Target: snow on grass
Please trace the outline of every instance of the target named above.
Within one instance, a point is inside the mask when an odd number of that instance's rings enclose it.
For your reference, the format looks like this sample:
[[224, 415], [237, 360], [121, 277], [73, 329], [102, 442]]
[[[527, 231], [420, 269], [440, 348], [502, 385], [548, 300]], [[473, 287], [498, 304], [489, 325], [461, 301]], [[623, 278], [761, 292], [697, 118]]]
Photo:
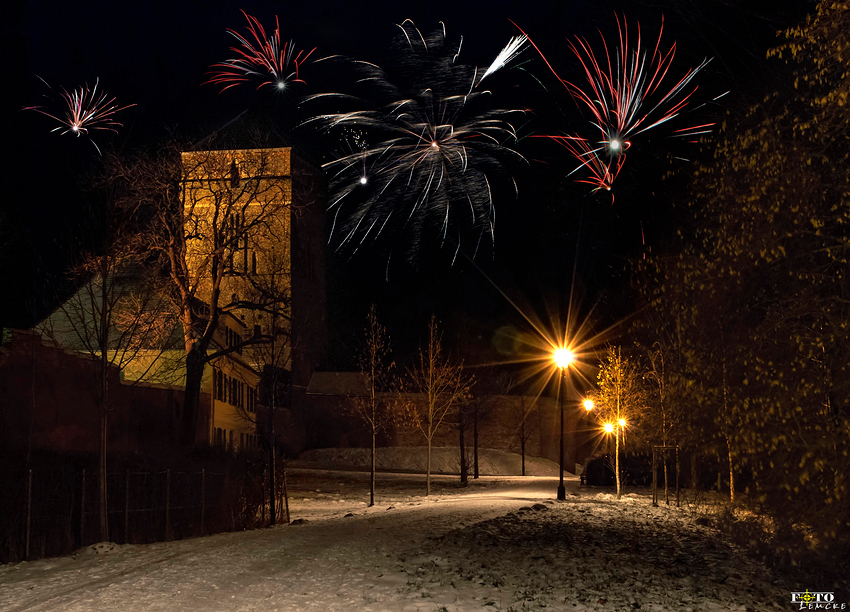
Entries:
[[586, 611], [663, 610], [678, 611], [787, 610], [790, 592], [800, 585], [781, 586], [768, 572], [725, 541], [717, 531], [695, 522], [693, 513], [671, 506], [652, 507], [647, 492], [630, 492], [619, 500], [606, 489], [580, 488], [575, 477], [567, 477], [567, 501], [554, 501], [558, 478], [548, 477], [487, 476], [461, 487], [456, 476], [435, 476], [432, 495], [425, 498], [422, 474], [380, 473], [376, 506], [368, 508], [368, 473], [301, 469], [288, 470], [291, 513], [301, 524], [173, 542], [139, 545], [99, 544], [68, 557], [0, 566], [0, 610], [88, 612], [176, 610], [187, 611], [415, 611], [442, 612], [548, 610]]

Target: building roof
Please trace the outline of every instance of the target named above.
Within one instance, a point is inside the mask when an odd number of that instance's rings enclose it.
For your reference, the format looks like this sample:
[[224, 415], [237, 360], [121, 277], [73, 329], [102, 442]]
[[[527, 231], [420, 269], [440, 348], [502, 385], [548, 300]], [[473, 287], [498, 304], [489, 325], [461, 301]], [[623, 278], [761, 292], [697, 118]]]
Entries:
[[317, 153], [309, 140], [301, 139], [283, 129], [277, 120], [259, 108], [248, 108], [206, 135], [185, 150], [190, 151], [205, 151], [211, 148], [217, 150], [225, 149], [232, 150], [265, 148], [286, 148], [294, 150], [301, 159], [318, 168], [322, 165], [315, 160]]

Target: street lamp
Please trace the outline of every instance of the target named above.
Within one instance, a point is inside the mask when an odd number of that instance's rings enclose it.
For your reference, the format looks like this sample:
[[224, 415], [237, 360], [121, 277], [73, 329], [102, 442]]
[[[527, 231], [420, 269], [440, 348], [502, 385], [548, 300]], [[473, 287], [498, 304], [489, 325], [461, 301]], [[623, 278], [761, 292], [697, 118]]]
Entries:
[[557, 497], [558, 500], [566, 500], [564, 481], [564, 402], [566, 374], [568, 367], [572, 363], [574, 356], [572, 352], [565, 348], [560, 348], [554, 351], [553, 357], [556, 365], [560, 371], [559, 385], [560, 409], [560, 431], [559, 472], [560, 476]]

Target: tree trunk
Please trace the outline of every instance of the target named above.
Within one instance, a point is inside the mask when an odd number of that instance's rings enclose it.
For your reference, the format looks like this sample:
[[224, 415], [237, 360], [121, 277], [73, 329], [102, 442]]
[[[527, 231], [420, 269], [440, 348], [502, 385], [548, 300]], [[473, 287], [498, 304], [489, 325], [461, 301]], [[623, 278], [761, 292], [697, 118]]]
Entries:
[[620, 476], [619, 455], [619, 432], [615, 431], [615, 468], [616, 490], [617, 499], [620, 499], [621, 495], [621, 480]]
[[288, 499], [287, 478], [287, 462], [285, 448], [282, 457], [282, 486], [283, 492], [284, 514], [284, 520], [287, 525], [291, 522], [290, 512]]
[[370, 486], [370, 497], [369, 508], [375, 505], [376, 472], [376, 432], [374, 427], [372, 428], [371, 445], [371, 463]]
[[108, 391], [108, 359], [107, 352], [109, 345], [108, 295], [107, 280], [109, 269], [109, 258], [103, 255], [100, 259], [101, 289], [101, 301], [99, 317], [100, 333], [99, 343], [100, 347], [100, 395], [99, 400], [101, 417], [100, 422], [99, 467], [99, 490], [100, 540], [104, 542], [109, 541], [108, 515], [107, 478], [107, 422], [108, 406], [107, 401]]
[[663, 460], [664, 461], [663, 466], [664, 487], [665, 499], [667, 505], [669, 505], [668, 477], [668, 471], [666, 457], [666, 444], [665, 449], [662, 454]]
[[186, 359], [186, 382], [183, 411], [181, 422], [181, 445], [187, 448], [193, 447], [196, 441], [197, 423], [200, 395], [203, 379], [203, 375], [205, 364], [205, 351], [196, 345], [187, 352]]
[[522, 476], [526, 476], [525, 445], [526, 447], [525, 424], [525, 419], [522, 419], [520, 426], [520, 435], [521, 457], [521, 472]]
[[734, 474], [733, 455], [731, 447], [731, 443], [727, 440], [728, 450], [729, 472], [729, 481], [730, 499], [730, 503], [735, 504], [735, 495]]
[[99, 532], [100, 541], [109, 542], [108, 511], [107, 484], [107, 412], [103, 407], [101, 408], [100, 431], [99, 475], [99, 504], [100, 526]]
[[460, 481], [463, 486], [468, 485], [468, 472], [467, 459], [465, 453], [465, 449], [464, 430], [463, 423], [459, 423], [458, 429], [459, 433], [460, 466]]
[[695, 490], [699, 489], [698, 459], [696, 451], [691, 452], [690, 479], [691, 488]]
[[431, 466], [431, 449], [432, 439], [429, 437], [427, 441], [426, 471], [426, 496], [430, 496]]
[[478, 427], [478, 405], [476, 401], [473, 412], [473, 479], [479, 479], [479, 457], [478, 436], [479, 432]]
[[273, 435], [270, 440], [269, 457], [270, 503], [270, 526], [275, 526], [277, 517], [276, 512], [276, 458], [276, 453]]

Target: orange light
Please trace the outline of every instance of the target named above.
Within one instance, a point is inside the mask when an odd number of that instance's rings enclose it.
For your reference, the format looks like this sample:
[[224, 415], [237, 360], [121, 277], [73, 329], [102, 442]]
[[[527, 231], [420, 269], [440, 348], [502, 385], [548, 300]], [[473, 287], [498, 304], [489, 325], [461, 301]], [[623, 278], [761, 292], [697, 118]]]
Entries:
[[619, 419], [619, 423], [620, 427], [625, 427], [626, 423], [626, 420], [624, 419]]
[[593, 400], [588, 398], [583, 401], [583, 405], [586, 411], [589, 412], [594, 408], [594, 404]]
[[557, 367], [562, 370], [567, 368], [571, 364], [574, 359], [574, 356], [572, 352], [565, 348], [560, 348], [554, 351], [553, 357]]
[[614, 425], [611, 423], [604, 423], [603, 428], [604, 426], [604, 431], [607, 433], [612, 433], [614, 430]]

